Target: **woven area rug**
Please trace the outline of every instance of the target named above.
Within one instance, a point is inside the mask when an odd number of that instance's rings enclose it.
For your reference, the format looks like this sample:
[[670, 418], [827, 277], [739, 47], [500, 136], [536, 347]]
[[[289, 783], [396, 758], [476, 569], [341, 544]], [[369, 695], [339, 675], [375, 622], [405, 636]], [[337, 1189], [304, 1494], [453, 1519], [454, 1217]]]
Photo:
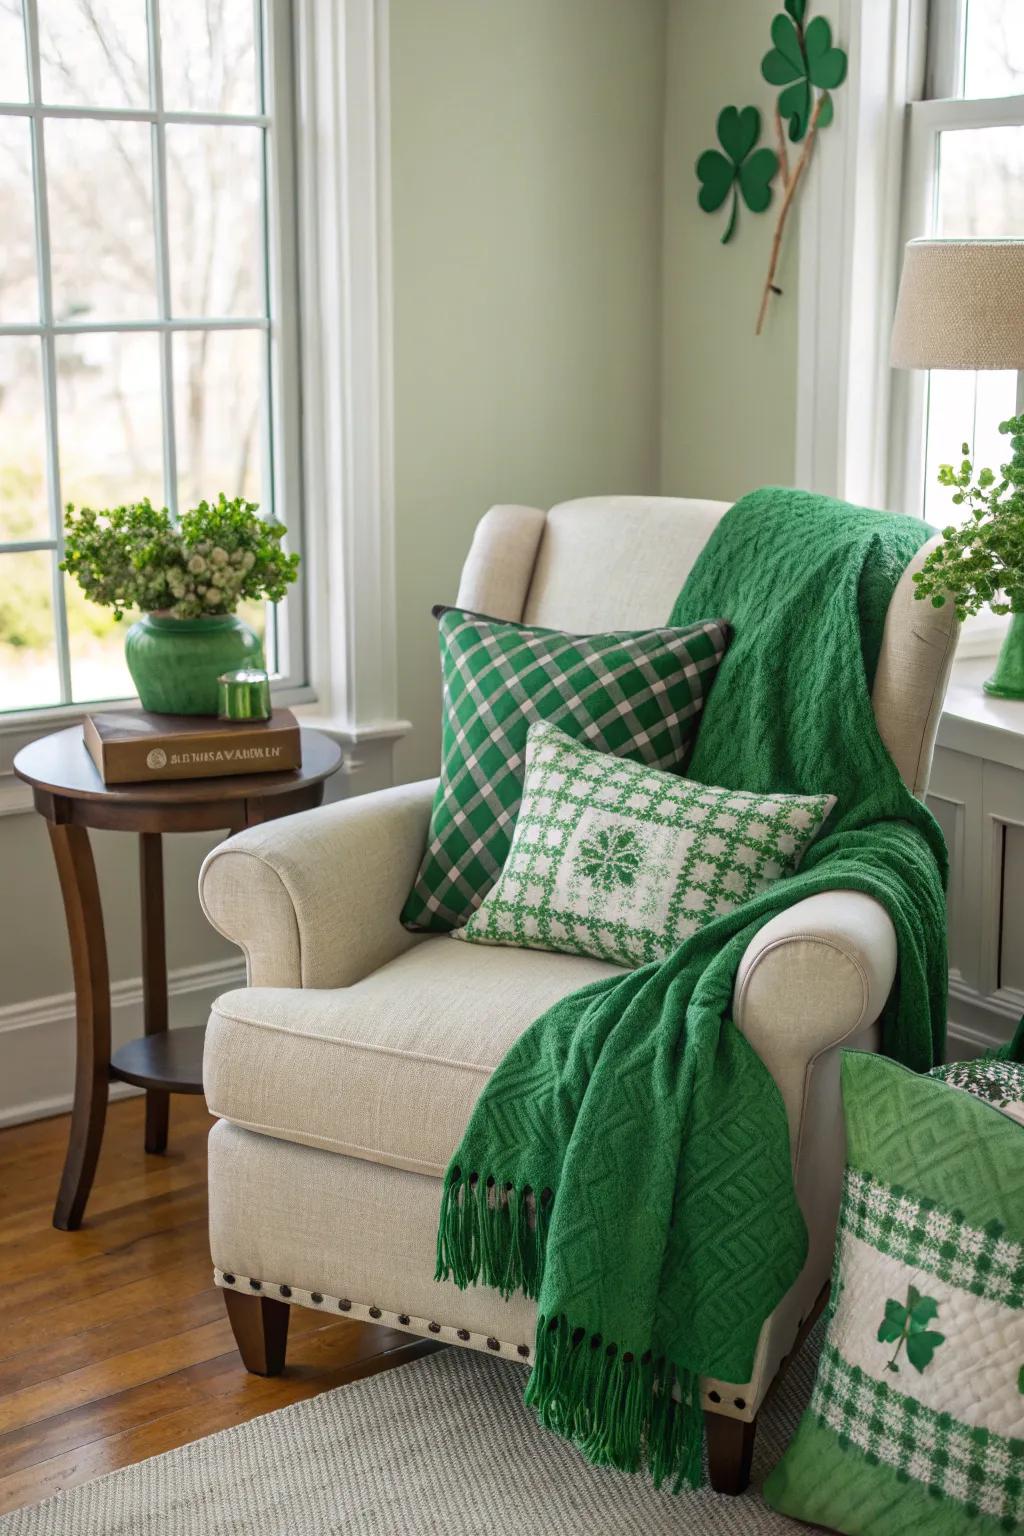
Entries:
[[[658, 1494], [648, 1480], [590, 1466], [568, 1444], [540, 1429], [522, 1401], [525, 1369], [477, 1353], [451, 1348], [242, 1424], [0, 1518], [0, 1536], [332, 1536], [560, 1536], [757, 1536], [811, 1529], [767, 1510], [754, 1487], [739, 1499], [720, 1497], [709, 1491]], [[758, 1486], [788, 1444], [811, 1389], [820, 1338], [812, 1337], [760, 1418], [753, 1481]]]

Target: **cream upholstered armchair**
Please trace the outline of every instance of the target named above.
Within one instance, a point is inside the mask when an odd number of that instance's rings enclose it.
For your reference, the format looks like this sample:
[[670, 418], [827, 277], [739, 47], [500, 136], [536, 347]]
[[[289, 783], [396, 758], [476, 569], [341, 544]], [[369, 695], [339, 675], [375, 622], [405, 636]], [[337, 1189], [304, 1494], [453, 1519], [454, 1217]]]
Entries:
[[[535, 1304], [434, 1282], [435, 1234], [444, 1172], [487, 1077], [520, 1033], [562, 995], [617, 968], [594, 959], [465, 944], [404, 931], [398, 919], [424, 846], [434, 780], [378, 792], [244, 831], [213, 850], [202, 868], [200, 896], [211, 923], [245, 952], [249, 985], [220, 997], [213, 1009], [206, 1042], [205, 1089], [214, 1116], [209, 1162], [212, 1257], [245, 1365], [265, 1375], [283, 1368], [289, 1303], [376, 1322], [530, 1363]], [[876, 1048], [879, 1017], [897, 969], [894, 931], [883, 908], [865, 894], [830, 892], [802, 901], [764, 925], [742, 958], [732, 1013], [781, 1088], [789, 1117], [796, 1188], [810, 1231], [809, 1256], [800, 1278], [763, 1326], [750, 1382], [703, 1381], [712, 1481], [725, 1492], [746, 1484], [757, 1412], [782, 1363], [821, 1302], [829, 1275], [844, 1153], [838, 1070], [840, 1047]], [[683, 581], [726, 506], [708, 501], [615, 497], [569, 502], [553, 509], [495, 506], [477, 527], [458, 591], [459, 605], [502, 618], [580, 633], [663, 624]], [[879, 730], [908, 787], [923, 796], [957, 632], [952, 608], [915, 604], [910, 576], [923, 551], [898, 584], [889, 609], [872, 699]]]

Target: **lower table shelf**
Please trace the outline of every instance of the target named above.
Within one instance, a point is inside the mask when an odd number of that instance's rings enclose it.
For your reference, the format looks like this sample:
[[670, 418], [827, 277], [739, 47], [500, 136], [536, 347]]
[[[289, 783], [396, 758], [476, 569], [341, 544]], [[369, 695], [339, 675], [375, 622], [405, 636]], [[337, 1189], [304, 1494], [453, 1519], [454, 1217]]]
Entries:
[[113, 1078], [148, 1088], [161, 1089], [177, 1093], [199, 1094], [203, 1093], [202, 1076], [203, 1049], [206, 1026], [202, 1024], [163, 1032], [137, 1038], [120, 1047], [112, 1053], [110, 1069]]

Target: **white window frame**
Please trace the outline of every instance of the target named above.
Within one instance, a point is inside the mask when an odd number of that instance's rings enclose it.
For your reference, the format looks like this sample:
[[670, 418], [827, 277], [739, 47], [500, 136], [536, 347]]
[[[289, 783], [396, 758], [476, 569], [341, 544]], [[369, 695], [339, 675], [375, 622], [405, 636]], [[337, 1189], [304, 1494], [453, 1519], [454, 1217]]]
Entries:
[[888, 453], [892, 374], [888, 361], [891, 318], [894, 313], [902, 250], [900, 239], [905, 104], [922, 93], [927, 0], [837, 0], [833, 8], [834, 34], [849, 56], [848, 79], [836, 94], [835, 120], [820, 138], [802, 190], [798, 241], [799, 289], [795, 481], [801, 487], [868, 505], [901, 507], [889, 494]]
[[350, 770], [383, 753], [412, 727], [397, 716], [390, 135], [389, 0], [295, 0], [296, 106], [302, 331], [302, 425], [304, 489], [308, 507], [307, 550], [311, 678], [318, 701], [303, 716], [355, 750], [345, 761]]
[[921, 516], [923, 507], [926, 376], [918, 371], [890, 369], [889, 343], [905, 240], [931, 232], [938, 134], [945, 128], [985, 127], [1024, 121], [1023, 97], [953, 98], [955, 61], [960, 59], [965, 0], [835, 0], [835, 34], [850, 54], [849, 78], [836, 97], [836, 119], [819, 142], [800, 200], [798, 355], [795, 479], [801, 487]]
[[[1007, 126], [1024, 126], [1024, 95], [966, 99], [957, 93], [962, 83], [964, 30], [966, 23], [966, 0], [930, 0], [924, 97], [908, 102], [901, 242], [933, 235], [937, 200], [940, 136], [944, 132]], [[889, 482], [893, 499], [910, 510], [921, 510], [926, 476], [937, 468], [925, 463], [929, 375], [921, 370], [899, 370], [894, 374], [892, 422], [889, 449]], [[974, 654], [993, 654], [1006, 627], [1002, 622], [973, 623]], [[1018, 374], [1016, 410], [1024, 411], [1024, 371]]]
[[[40, 306], [40, 322], [0, 325], [0, 334], [41, 337], [48, 493], [49, 533], [38, 539], [0, 543], [0, 554], [46, 550], [53, 558], [52, 604], [62, 703], [0, 714], [0, 775], [6, 774], [19, 747], [47, 731], [79, 721], [93, 704], [71, 700], [70, 661], [63, 576], [56, 567], [63, 553], [63, 510], [58, 457], [55, 343], [57, 336], [87, 332], [159, 335], [164, 452], [164, 489], [167, 505], [177, 514], [172, 348], [174, 333], [192, 330], [259, 330], [266, 338], [270, 384], [264, 430], [264, 484], [273, 484], [274, 510], [289, 528], [288, 547], [305, 554], [301, 456], [297, 228], [295, 182], [293, 19], [291, 0], [254, 0], [262, 99], [260, 112], [240, 114], [164, 110], [162, 95], [159, 0], [146, 0], [152, 97], [148, 108], [101, 108], [44, 104], [42, 99], [37, 0], [22, 0], [28, 64], [29, 102], [0, 104], [0, 114], [30, 120]], [[156, 238], [157, 314], [154, 320], [113, 322], [55, 322], [51, 298], [44, 120], [61, 118], [124, 121], [153, 125], [153, 200]], [[265, 315], [259, 317], [174, 319], [171, 315], [165, 138], [166, 124], [256, 126], [265, 129], [263, 174], [266, 269]], [[276, 615], [277, 680], [274, 691], [280, 703], [300, 703], [316, 696], [308, 681], [305, 580], [303, 574]], [[137, 699], [102, 700], [104, 708], [131, 707]]]

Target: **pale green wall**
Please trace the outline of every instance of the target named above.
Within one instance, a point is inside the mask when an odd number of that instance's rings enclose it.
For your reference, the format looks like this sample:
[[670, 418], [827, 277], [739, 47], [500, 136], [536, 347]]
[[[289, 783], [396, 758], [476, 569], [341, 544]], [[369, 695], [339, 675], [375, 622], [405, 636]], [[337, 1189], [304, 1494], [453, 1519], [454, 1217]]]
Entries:
[[[392, 0], [393, 211], [395, 298], [397, 531], [401, 707], [417, 726], [399, 766], [401, 778], [436, 772], [440, 710], [436, 637], [430, 606], [454, 596], [459, 568], [477, 518], [496, 500], [552, 501], [597, 491], [656, 489], [661, 169], [665, 0]], [[57, 881], [43, 823], [32, 813], [0, 818], [0, 1007], [70, 991], [71, 973]], [[214, 835], [166, 839], [168, 958], [172, 969], [238, 955], [203, 918], [196, 895], [197, 868]], [[137, 855], [134, 837], [94, 834], [113, 979], [139, 976]], [[26, 1053], [29, 1042], [18, 1032], [0, 1034], [0, 1065]], [[64, 1092], [70, 1064], [70, 1028], [51, 1083], [44, 1091]]]
[[670, 0], [667, 54], [663, 284], [663, 345], [660, 490], [665, 494], [733, 499], [762, 483], [792, 484], [794, 465], [797, 303], [794, 239], [797, 221], [791, 214], [779, 279], [786, 296], [774, 302], [762, 337], [753, 333], [768, 261], [776, 205], [758, 217], [741, 207], [738, 228], [727, 246], [720, 243], [726, 212], [709, 216], [698, 208], [695, 163], [700, 151], [716, 146], [715, 121], [723, 105], [760, 106], [764, 123], [762, 142], [775, 144], [770, 116], [775, 94], [760, 77], [760, 61], [768, 46], [771, 17], [782, 7], [774, 0]]
[[[72, 977], [65, 924], [56, 871], [44, 822], [32, 811], [0, 818], [0, 1007], [71, 991]], [[212, 834], [178, 834], [164, 839], [168, 966], [173, 970], [237, 956], [239, 952], [211, 929], [200, 909], [197, 894], [198, 871], [206, 852], [220, 839]], [[115, 981], [138, 977], [141, 970], [138, 880], [138, 848], [135, 834], [93, 831], [90, 835], [98, 873], [111, 976]], [[5, 1047], [14, 1048], [15, 1036], [0, 1035], [0, 1074]]]
[[400, 710], [416, 727], [398, 755], [401, 778], [437, 772], [440, 721], [437, 646], [430, 605], [455, 597], [458, 575], [476, 521], [496, 501], [540, 504], [593, 493], [656, 491], [660, 343], [659, 285], [665, 0], [391, 0], [391, 54], [396, 430], [396, 525]]
[[[391, 0], [397, 549], [400, 709], [417, 727], [398, 755], [399, 779], [436, 772], [440, 715], [436, 634], [429, 607], [455, 595], [459, 569], [478, 517], [496, 500], [547, 505], [565, 497], [623, 491], [731, 497], [758, 483], [792, 478], [796, 292], [778, 305], [765, 338], [754, 341], [753, 323], [770, 237], [770, 219], [745, 216], [734, 246], [718, 245], [719, 222], [697, 210], [693, 161], [713, 140], [715, 113], [724, 103], [771, 102], [757, 72], [774, 3], [756, 0]], [[0, 1006], [68, 991], [72, 983], [56, 878], [42, 823], [32, 814], [0, 819]], [[196, 872], [212, 836], [167, 839], [168, 947], [172, 969], [236, 954], [205, 922], [196, 899]], [[114, 979], [139, 975], [136, 852], [131, 838], [101, 833], [95, 838]], [[70, 1065], [70, 1027], [51, 1084], [45, 1092], [64, 1092]], [[17, 1031], [0, 1036], [7, 1071], [28, 1045]], [[782, 274], [793, 283], [792, 251]]]

